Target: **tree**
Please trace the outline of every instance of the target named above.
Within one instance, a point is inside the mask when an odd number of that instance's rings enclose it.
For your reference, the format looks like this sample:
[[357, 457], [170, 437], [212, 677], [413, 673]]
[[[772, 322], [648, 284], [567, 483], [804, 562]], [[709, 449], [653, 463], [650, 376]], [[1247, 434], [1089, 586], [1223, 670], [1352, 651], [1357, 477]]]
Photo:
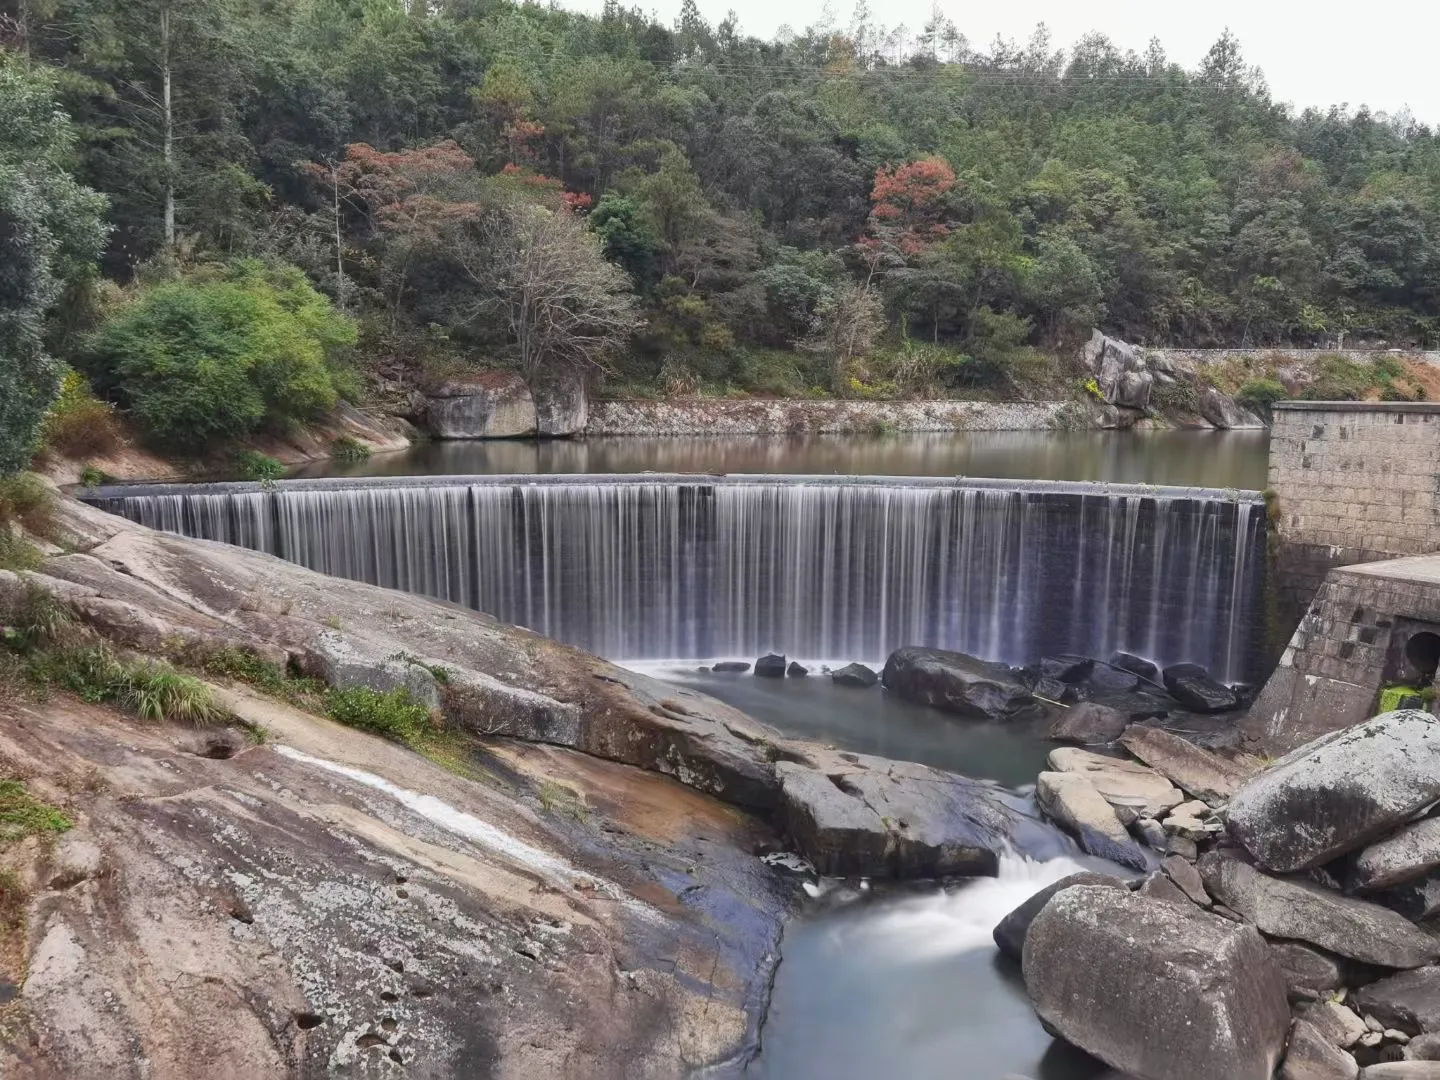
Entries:
[[522, 375], [533, 385], [545, 378], [568, 375], [585, 377], [605, 369], [607, 357], [623, 346], [641, 322], [626, 274], [603, 258], [598, 240], [573, 213], [514, 201], [488, 212], [475, 227], [464, 227], [450, 249], [478, 290], [474, 314], [497, 316], [508, 331], [509, 342]]
[[46, 317], [66, 288], [90, 277], [106, 235], [103, 197], [77, 183], [64, 168], [76, 140], [71, 123], [56, 106], [54, 77], [0, 52], [0, 475], [18, 470], [28, 464], [44, 413], [58, 391], [61, 367], [45, 350]]
[[810, 334], [802, 344], [805, 349], [823, 355], [829, 361], [831, 390], [842, 397], [848, 389], [853, 362], [873, 348], [885, 326], [883, 306], [877, 293], [871, 287], [856, 284], [825, 298], [817, 307]]

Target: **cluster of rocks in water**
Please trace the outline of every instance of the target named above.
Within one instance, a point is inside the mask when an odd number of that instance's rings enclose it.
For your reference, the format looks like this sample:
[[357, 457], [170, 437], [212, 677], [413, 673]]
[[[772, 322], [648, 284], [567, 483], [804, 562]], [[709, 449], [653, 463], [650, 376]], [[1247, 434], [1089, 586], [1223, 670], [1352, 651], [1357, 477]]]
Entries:
[[1129, 778], [1170, 781], [1189, 802], [1172, 807], [1152, 840], [1166, 852], [1159, 867], [1139, 881], [1090, 873], [1066, 878], [1031, 898], [995, 928], [998, 948], [1022, 963], [1025, 985], [1038, 1015], [1049, 1031], [1138, 1080], [1261, 1080], [1277, 1075], [1283, 1080], [1418, 1080], [1440, 1077], [1440, 940], [1428, 921], [1440, 908], [1440, 816], [1432, 816], [1440, 796], [1440, 722], [1427, 713], [1406, 710], [1387, 714], [1311, 742], [1273, 764], [1218, 754], [1161, 730], [1130, 727], [1119, 744], [1147, 764], [1073, 758], [1061, 749], [1055, 776], [1084, 776], [1121, 819], [1143, 794]]

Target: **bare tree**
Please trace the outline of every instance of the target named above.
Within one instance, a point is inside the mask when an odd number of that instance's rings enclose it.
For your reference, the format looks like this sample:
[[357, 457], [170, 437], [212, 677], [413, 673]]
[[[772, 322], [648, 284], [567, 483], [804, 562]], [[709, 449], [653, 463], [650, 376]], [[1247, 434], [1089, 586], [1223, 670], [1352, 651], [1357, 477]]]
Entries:
[[832, 391], [837, 394], [844, 394], [853, 361], [871, 349], [885, 327], [884, 308], [877, 293], [868, 280], [863, 284], [852, 284], [821, 302], [812, 321], [811, 333], [799, 344], [802, 348], [828, 357], [830, 362]]
[[598, 240], [572, 212], [517, 202], [491, 209], [456, 242], [451, 253], [480, 291], [477, 315], [494, 314], [503, 320], [515, 349], [522, 374], [531, 383], [550, 376], [571, 373], [582, 375], [604, 370], [606, 358], [622, 347], [642, 322], [627, 275], [603, 257]]

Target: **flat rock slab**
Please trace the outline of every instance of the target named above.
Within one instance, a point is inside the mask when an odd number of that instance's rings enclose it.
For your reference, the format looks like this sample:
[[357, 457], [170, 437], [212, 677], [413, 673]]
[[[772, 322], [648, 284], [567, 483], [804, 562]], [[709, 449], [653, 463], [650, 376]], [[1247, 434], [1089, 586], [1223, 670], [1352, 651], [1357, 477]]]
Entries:
[[1440, 865], [1440, 818], [1429, 818], [1404, 827], [1393, 835], [1366, 848], [1359, 854], [1347, 882], [1348, 887], [1359, 890], [1370, 890], [1388, 888], [1422, 876]]
[[1048, 760], [1052, 770], [1083, 775], [1109, 802], [1135, 808], [1148, 816], [1154, 816], [1183, 802], [1183, 795], [1168, 779], [1149, 767], [1125, 759], [1109, 757], [1074, 747], [1061, 747], [1050, 752]]
[[1430, 966], [1400, 973], [1363, 987], [1354, 996], [1355, 1005], [1364, 1013], [1373, 1015], [1387, 1027], [1397, 1029], [1411, 1035], [1440, 1032], [1440, 968]]
[[1227, 824], [1232, 835], [1268, 870], [1287, 873], [1315, 867], [1374, 841], [1440, 797], [1440, 723], [1428, 713], [1403, 709], [1327, 735], [1300, 747], [1244, 784], [1231, 799]]
[[788, 830], [800, 851], [823, 875], [889, 878], [927, 878], [954, 875], [995, 875], [1001, 855], [1017, 850], [1043, 858], [1060, 852], [1053, 832], [1022, 810], [1022, 802], [995, 785], [923, 766], [861, 755], [816, 753], [803, 762], [780, 761], [775, 770], [781, 785], [781, 811]]
[[1350, 959], [1391, 968], [1410, 969], [1433, 963], [1440, 955], [1440, 940], [1422, 931], [1399, 914], [1371, 903], [1336, 893], [1308, 881], [1273, 877], [1224, 852], [1213, 852], [1200, 858], [1199, 871], [1210, 894], [1270, 936], [1308, 942]]
[[1270, 1080], [1281, 1059], [1290, 1022], [1284, 978], [1267, 945], [1254, 928], [1117, 889], [1077, 886], [1056, 894], [1034, 919], [1024, 945], [1023, 968], [1026, 989], [1042, 1022], [1053, 1032], [1121, 1072], [1145, 1080]]
[[1238, 788], [1256, 772], [1256, 768], [1221, 756], [1194, 744], [1178, 735], [1158, 728], [1136, 725], [1128, 728], [1118, 740], [1130, 753], [1165, 777], [1192, 797], [1212, 804], [1229, 800]]
[[1076, 837], [1082, 849], [1088, 853], [1134, 869], [1143, 870], [1149, 865], [1149, 860], [1130, 836], [1111, 805], [1085, 775], [1079, 773], [1043, 772], [1037, 777], [1036, 800], [1049, 817]]

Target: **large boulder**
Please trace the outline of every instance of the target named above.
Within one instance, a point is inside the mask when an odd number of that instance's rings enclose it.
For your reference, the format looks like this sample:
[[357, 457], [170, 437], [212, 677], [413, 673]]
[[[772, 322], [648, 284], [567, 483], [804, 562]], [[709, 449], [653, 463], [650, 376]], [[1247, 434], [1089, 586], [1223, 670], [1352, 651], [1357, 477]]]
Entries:
[[1396, 1029], [1413, 1036], [1425, 1032], [1440, 1032], [1440, 967], [1430, 966], [1400, 973], [1362, 987], [1355, 995], [1354, 1004], [1362, 1013], [1372, 1015], [1388, 1028]]
[[1240, 701], [1235, 691], [1213, 679], [1203, 666], [1191, 663], [1181, 663], [1166, 667], [1162, 674], [1164, 684], [1169, 693], [1185, 708], [1198, 713], [1215, 713], [1233, 710], [1239, 707]]
[[443, 439], [477, 439], [531, 436], [537, 433], [536, 403], [526, 382], [517, 373], [487, 372], [448, 380], [428, 392], [426, 416], [427, 426], [433, 436]]
[[1440, 955], [1440, 941], [1389, 909], [1331, 891], [1307, 880], [1271, 877], [1224, 850], [1202, 855], [1198, 865], [1208, 893], [1271, 937], [1305, 941], [1352, 960], [1391, 968], [1410, 969], [1433, 963]]
[[1133, 674], [1146, 681], [1153, 682], [1158, 682], [1160, 675], [1160, 670], [1157, 665], [1150, 661], [1128, 652], [1118, 651], [1111, 654], [1108, 660], [1108, 665], [1113, 669], [1117, 669]]
[[584, 431], [588, 421], [588, 395], [585, 380], [575, 372], [561, 372], [537, 379], [533, 391], [536, 420], [536, 433], [541, 436], [558, 437], [575, 435]]
[[1266, 943], [1254, 929], [1201, 911], [1111, 888], [1076, 886], [1055, 894], [1035, 918], [1024, 941], [1023, 968], [1026, 989], [1042, 1022], [1053, 1032], [1130, 1077], [1147, 1080], [1270, 1080], [1282, 1057], [1290, 1019], [1284, 978]]
[[1001, 856], [1017, 850], [1044, 857], [1058, 852], [1052, 832], [1022, 811], [1020, 803], [997, 786], [924, 766], [848, 753], [830, 760], [780, 761], [775, 770], [781, 785], [781, 815], [800, 852], [824, 875], [890, 878], [926, 878], [953, 875], [996, 875]]
[[754, 674], [759, 677], [781, 678], [785, 676], [787, 665], [787, 658], [783, 655], [771, 653], [758, 658], [754, 665]]
[[1167, 778], [1191, 796], [1212, 803], [1225, 802], [1256, 771], [1254, 766], [1220, 756], [1168, 731], [1150, 726], [1132, 726], [1123, 733], [1119, 741], [1134, 756]]
[[1257, 429], [1265, 427], [1264, 422], [1240, 406], [1230, 397], [1212, 386], [1205, 386], [1200, 391], [1198, 398], [1198, 410], [1201, 416], [1213, 426], [1221, 430], [1244, 429]]
[[1357, 857], [1347, 882], [1350, 889], [1371, 890], [1388, 888], [1425, 875], [1440, 865], [1440, 818], [1428, 818], [1405, 827], [1395, 834], [1364, 849]]
[[1034, 919], [1054, 895], [1072, 886], [1085, 885], [1124, 889], [1129, 888], [1121, 878], [1088, 871], [1082, 871], [1063, 878], [1039, 890], [1003, 918], [993, 931], [993, 938], [1000, 953], [1018, 961], [1022, 959], [1025, 938]]
[[920, 647], [904, 647], [894, 651], [887, 660], [882, 676], [884, 687], [901, 697], [963, 716], [978, 719], [1005, 720], [1028, 713], [1039, 707], [1030, 691], [1004, 666], [979, 660], [963, 653]]
[[1302, 746], [1244, 784], [1231, 799], [1227, 824], [1232, 835], [1267, 869], [1284, 873], [1315, 867], [1376, 840], [1440, 797], [1440, 723], [1428, 713], [1404, 709], [1331, 733]]

